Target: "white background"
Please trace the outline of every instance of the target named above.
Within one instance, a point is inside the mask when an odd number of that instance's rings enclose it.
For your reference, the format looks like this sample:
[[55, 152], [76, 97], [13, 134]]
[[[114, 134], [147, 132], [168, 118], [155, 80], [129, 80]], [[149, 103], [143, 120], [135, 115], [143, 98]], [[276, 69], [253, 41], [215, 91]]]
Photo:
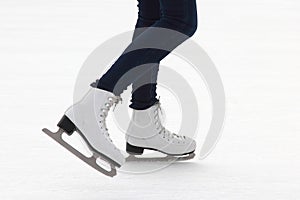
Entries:
[[[113, 179], [103, 176], [73, 156], [41, 132], [41, 128], [48, 127], [54, 130], [57, 122], [66, 108], [72, 103], [73, 89], [77, 74], [86, 57], [100, 44], [114, 35], [131, 30], [134, 26], [137, 13], [136, 0], [0, 0], [0, 118], [1, 122], [0, 157], [0, 200], [24, 199], [198, 199], [300, 199], [300, 129], [298, 125], [300, 118], [300, 61], [300, 2], [296, 0], [198, 0], [199, 28], [193, 39], [202, 46], [214, 61], [223, 80], [226, 94], [227, 114], [222, 138], [214, 152], [204, 162], [196, 159], [189, 162], [177, 163], [157, 172], [140, 175], [121, 173]], [[160, 94], [167, 117], [167, 126], [176, 131], [177, 123], [178, 109], [172, 108], [178, 104], [161, 89]], [[208, 127], [205, 115], [209, 116], [210, 111], [206, 108], [206, 95], [203, 91], [203, 103], [199, 106], [204, 108], [201, 114], [204, 122], [202, 132]], [[163, 164], [141, 162], [132, 165], [140, 169]], [[124, 149], [124, 137], [112, 133], [112, 137]], [[162, 64], [178, 67], [179, 63], [169, 57]], [[197, 140], [201, 147], [201, 135]]]

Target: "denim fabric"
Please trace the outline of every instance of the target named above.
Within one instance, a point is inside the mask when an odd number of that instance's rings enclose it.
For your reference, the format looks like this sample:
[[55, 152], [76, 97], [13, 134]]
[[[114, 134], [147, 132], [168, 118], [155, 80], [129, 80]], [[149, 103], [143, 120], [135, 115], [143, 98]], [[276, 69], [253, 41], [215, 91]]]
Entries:
[[[183, 42], [194, 34], [197, 28], [197, 15], [196, 0], [138, 0], [138, 9], [139, 7], [138, 19], [135, 28], [136, 28], [132, 39], [132, 43], [128, 46], [124, 52], [104, 75], [99, 80], [97, 84], [98, 88], [112, 92], [116, 95], [120, 95], [128, 86], [132, 84], [132, 98], [130, 107], [137, 110], [146, 109], [150, 107], [158, 101], [156, 97], [157, 76], [158, 74], [160, 61], [164, 58], [174, 49]], [[153, 44], [153, 46], [163, 46], [163, 49], [147, 47], [145, 44]], [[163, 28], [163, 30], [174, 30], [166, 35], [159, 28]], [[180, 33], [185, 36], [178, 36], [175, 31]]]

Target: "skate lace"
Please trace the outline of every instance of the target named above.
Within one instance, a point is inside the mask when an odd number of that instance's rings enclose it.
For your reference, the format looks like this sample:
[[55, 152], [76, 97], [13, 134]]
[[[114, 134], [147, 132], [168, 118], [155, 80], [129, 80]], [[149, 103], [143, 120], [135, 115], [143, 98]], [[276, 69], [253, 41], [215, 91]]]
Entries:
[[162, 107], [161, 109], [161, 104], [159, 101], [156, 105], [154, 112], [154, 120], [155, 124], [157, 127], [158, 132], [163, 135], [163, 138], [172, 139], [176, 138], [181, 140], [185, 140], [185, 136], [181, 136], [171, 132], [162, 125], [159, 114], [160, 112], [163, 117]]
[[100, 128], [104, 130], [104, 133], [107, 139], [111, 142], [112, 142], [112, 138], [111, 140], [110, 136], [108, 132], [108, 129], [106, 125], [106, 118], [111, 107], [114, 106], [113, 110], [115, 109], [116, 105], [120, 102], [122, 102], [122, 98], [118, 96], [114, 97], [108, 97], [107, 100], [104, 105], [101, 109], [100, 115], [101, 119], [99, 122], [100, 122]]

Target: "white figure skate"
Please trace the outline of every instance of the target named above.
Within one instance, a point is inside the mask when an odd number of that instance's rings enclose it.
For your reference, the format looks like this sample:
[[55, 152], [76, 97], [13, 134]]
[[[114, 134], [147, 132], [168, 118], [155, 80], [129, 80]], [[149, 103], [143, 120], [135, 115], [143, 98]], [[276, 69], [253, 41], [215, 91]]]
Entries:
[[[104, 174], [111, 177], [116, 176], [116, 171], [115, 167], [120, 167], [125, 162], [125, 158], [117, 147], [112, 143], [105, 122], [108, 112], [112, 106], [117, 104], [122, 99], [109, 92], [95, 88], [91, 88], [85, 96], [78, 102], [70, 107], [57, 125], [59, 129], [55, 134], [47, 129], [42, 129], [45, 133], [63, 146], [72, 153], [92, 167]], [[62, 135], [65, 131], [70, 137], [74, 131], [78, 132], [81, 137], [82, 137], [93, 154], [91, 158], [85, 156], [62, 139]], [[108, 171], [101, 167], [96, 163], [97, 157], [109, 163], [111, 169]]]
[[174, 133], [172, 133], [163, 126], [159, 115], [159, 111], [161, 111], [161, 106], [159, 101], [151, 107], [145, 110], [133, 110], [132, 118], [127, 131], [126, 136], [126, 150], [130, 155], [126, 160], [129, 161], [134, 161], [136, 157], [132, 155], [142, 155], [145, 149], [153, 150], [158, 151], [167, 155], [164, 159], [168, 160], [176, 158], [179, 160], [188, 160], [194, 158], [195, 154], [194, 153], [196, 146], [196, 142], [192, 139], [185, 136], [180, 136]]

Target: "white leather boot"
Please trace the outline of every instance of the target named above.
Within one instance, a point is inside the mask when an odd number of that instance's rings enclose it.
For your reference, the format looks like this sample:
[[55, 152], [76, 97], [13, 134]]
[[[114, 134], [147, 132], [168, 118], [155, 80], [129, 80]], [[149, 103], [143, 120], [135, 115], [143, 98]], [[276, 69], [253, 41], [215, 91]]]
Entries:
[[137, 155], [143, 154], [144, 149], [154, 150], [173, 156], [179, 156], [188, 154], [192, 154], [195, 150], [196, 146], [196, 142], [192, 139], [184, 136], [180, 136], [176, 134], [172, 133], [163, 126], [160, 119], [159, 112], [161, 110], [160, 101], [151, 107], [145, 110], [133, 110], [132, 118], [127, 131], [126, 135], [126, 139], [127, 143], [126, 148], [127, 153]]
[[109, 111], [112, 106], [117, 104], [121, 99], [110, 92], [95, 88], [91, 88], [88, 92], [80, 101], [73, 105], [66, 111], [64, 116], [61, 120], [58, 125], [61, 128], [70, 135], [76, 130], [84, 139], [87, 143], [89, 147], [93, 152], [95, 151], [106, 158], [106, 160], [112, 161], [115, 166], [119, 167], [126, 161], [123, 155], [120, 151], [113, 143], [109, 136], [105, 121]]

